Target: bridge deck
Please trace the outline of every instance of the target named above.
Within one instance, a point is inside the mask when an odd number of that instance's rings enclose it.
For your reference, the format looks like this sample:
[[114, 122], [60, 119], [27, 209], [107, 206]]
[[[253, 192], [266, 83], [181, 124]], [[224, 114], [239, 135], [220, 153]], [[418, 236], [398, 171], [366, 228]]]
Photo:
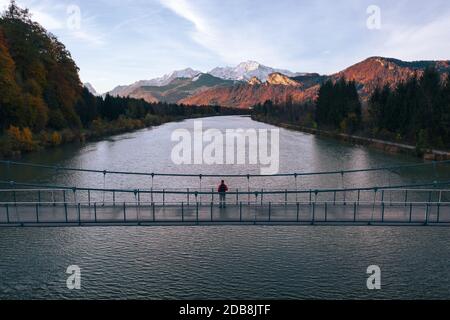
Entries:
[[322, 202], [323, 203], [253, 204], [244, 203], [238, 204], [230, 204], [221, 209], [218, 204], [164, 204], [166, 205], [146, 203], [139, 205], [135, 203], [111, 204], [79, 204], [69, 203], [43, 204], [36, 203], [0, 204], [0, 226], [67, 225], [123, 225], [138, 224], [147, 225], [212, 224], [333, 224], [337, 223], [352, 224], [450, 224], [450, 203], [375, 203], [344, 203]]

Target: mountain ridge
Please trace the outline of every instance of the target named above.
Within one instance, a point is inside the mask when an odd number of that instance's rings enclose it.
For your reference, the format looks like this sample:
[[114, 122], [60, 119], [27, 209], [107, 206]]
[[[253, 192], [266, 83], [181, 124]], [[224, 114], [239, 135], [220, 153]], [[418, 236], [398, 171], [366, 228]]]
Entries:
[[[302, 103], [314, 100], [322, 83], [329, 79], [333, 81], [343, 78], [349, 81], [355, 81], [357, 88], [362, 100], [367, 100], [376, 87], [387, 85], [394, 87], [399, 83], [407, 80], [415, 75], [420, 76], [427, 67], [435, 67], [444, 78], [450, 71], [450, 60], [432, 61], [415, 61], [409, 62], [396, 59], [374, 56], [357, 63], [339, 72], [329, 75], [321, 75], [317, 73], [297, 73], [271, 68], [254, 61], [243, 62], [236, 67], [215, 68], [206, 74], [189, 68], [171, 73], [157, 79], [136, 82], [130, 86], [120, 86], [108, 93], [112, 95], [127, 96], [143, 99], [149, 102], [156, 102], [160, 101], [193, 105], [211, 105], [218, 104], [229, 107], [249, 108], [258, 103], [264, 103], [267, 99], [281, 103], [289, 99], [296, 103]], [[195, 84], [200, 79], [209, 80]]]

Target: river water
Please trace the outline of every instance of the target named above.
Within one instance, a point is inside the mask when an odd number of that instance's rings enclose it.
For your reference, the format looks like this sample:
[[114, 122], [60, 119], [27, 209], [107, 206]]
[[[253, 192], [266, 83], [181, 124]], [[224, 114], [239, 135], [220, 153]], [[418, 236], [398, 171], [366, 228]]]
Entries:
[[[329, 299], [360, 298], [450, 298], [449, 247], [450, 234], [447, 228], [431, 227], [322, 227], [207, 226], [203, 227], [130, 227], [0, 229], [0, 298], [102, 298], [174, 299], [219, 298], [249, 299], [254, 298], [286, 298], [290, 299], [321, 298]], [[23, 161], [59, 166], [107, 170], [165, 173], [228, 174], [259, 174], [261, 167], [256, 165], [177, 165], [170, 159], [175, 142], [170, 141], [174, 130], [183, 128], [193, 132], [194, 119], [112, 137], [103, 141], [88, 143], [82, 146], [71, 145], [26, 156]], [[377, 167], [419, 162], [417, 158], [388, 154], [280, 128], [279, 173], [312, 172]], [[248, 182], [246, 178], [231, 178], [226, 180], [231, 189], [292, 189], [295, 185], [299, 189], [409, 184], [449, 179], [448, 169], [431, 167], [426, 168], [364, 173], [341, 175], [303, 177], [296, 182], [291, 178], [253, 178]], [[153, 187], [171, 189], [199, 188], [199, 178], [175, 178], [131, 176], [95, 174], [1, 166], [1, 180], [84, 187], [142, 189]], [[276, 129], [269, 125], [255, 122], [246, 117], [215, 117], [202, 120], [203, 129]], [[382, 270], [382, 290], [371, 291], [366, 288], [367, 268], [377, 264]], [[81, 268], [82, 290], [68, 290], [66, 284], [68, 265], [77, 265]], [[202, 178], [201, 187], [206, 190], [216, 186], [220, 178]]]

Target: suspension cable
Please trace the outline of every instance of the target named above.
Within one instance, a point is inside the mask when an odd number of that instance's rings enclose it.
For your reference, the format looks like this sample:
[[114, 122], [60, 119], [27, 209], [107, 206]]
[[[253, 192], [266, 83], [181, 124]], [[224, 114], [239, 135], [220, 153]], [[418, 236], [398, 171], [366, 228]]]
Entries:
[[[285, 173], [268, 175], [254, 174], [248, 174], [244, 175], [240, 174], [202, 174], [203, 177], [209, 177], [214, 178], [225, 177], [229, 178], [234, 177], [242, 178], [249, 177], [287, 177], [296, 175], [301, 176], [328, 175], [341, 174], [376, 171], [391, 170], [406, 168], [413, 168], [431, 166], [435, 166], [438, 164], [450, 164], [450, 160], [445, 161], [424, 163], [406, 164], [400, 164], [395, 166], [372, 168], [345, 170], [315, 172], [293, 173]], [[178, 177], [198, 177], [199, 173], [187, 174], [165, 173], [150, 173], [144, 172], [122, 171], [116, 171], [100, 170], [54, 166], [31, 163], [16, 162], [0, 160], [0, 164], [4, 164], [12, 166], [19, 166], [32, 167], [44, 169], [50, 169], [62, 171], [70, 171], [92, 173], [101, 173], [105, 172], [111, 175], [130, 175], [153, 176]]]

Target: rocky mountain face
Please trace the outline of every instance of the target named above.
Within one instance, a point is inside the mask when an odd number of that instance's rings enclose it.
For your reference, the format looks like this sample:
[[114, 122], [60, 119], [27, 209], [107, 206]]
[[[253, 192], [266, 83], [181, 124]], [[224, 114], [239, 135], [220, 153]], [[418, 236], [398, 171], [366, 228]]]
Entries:
[[263, 103], [269, 99], [276, 104], [283, 103], [289, 99], [296, 104], [310, 100], [314, 100], [318, 92], [317, 88], [313, 88], [303, 89], [297, 86], [271, 85], [266, 83], [261, 85], [250, 85], [247, 83], [240, 83], [230, 87], [213, 88], [191, 96], [178, 102], [188, 105], [219, 105], [227, 107], [249, 108], [259, 103]]
[[427, 67], [435, 67], [443, 76], [450, 71], [450, 61], [429, 61], [407, 62], [395, 59], [379, 57], [372, 57], [354, 65], [330, 77], [334, 80], [338, 80], [340, 78], [355, 81], [360, 95], [363, 99], [367, 99], [377, 87], [381, 87], [388, 85], [393, 88], [399, 83], [407, 80], [415, 75], [420, 77]]
[[217, 68], [207, 73], [203, 73], [190, 69], [174, 72], [161, 78], [145, 81], [140, 81], [130, 86], [116, 87], [110, 94], [144, 99], [149, 102], [163, 101], [191, 105], [219, 105], [229, 107], [249, 108], [258, 103], [263, 103], [267, 100], [271, 100], [275, 103], [283, 103], [289, 99], [296, 104], [314, 100], [322, 83], [329, 79], [336, 81], [341, 78], [355, 81], [362, 100], [367, 100], [376, 87], [380, 87], [387, 84], [393, 87], [415, 75], [420, 76], [427, 67], [433, 66], [441, 73], [443, 78], [450, 72], [450, 61], [428, 61], [406, 62], [390, 58], [372, 57], [354, 65], [338, 73], [328, 76], [316, 74], [298, 73], [270, 68], [251, 61], [240, 64], [236, 67]]

